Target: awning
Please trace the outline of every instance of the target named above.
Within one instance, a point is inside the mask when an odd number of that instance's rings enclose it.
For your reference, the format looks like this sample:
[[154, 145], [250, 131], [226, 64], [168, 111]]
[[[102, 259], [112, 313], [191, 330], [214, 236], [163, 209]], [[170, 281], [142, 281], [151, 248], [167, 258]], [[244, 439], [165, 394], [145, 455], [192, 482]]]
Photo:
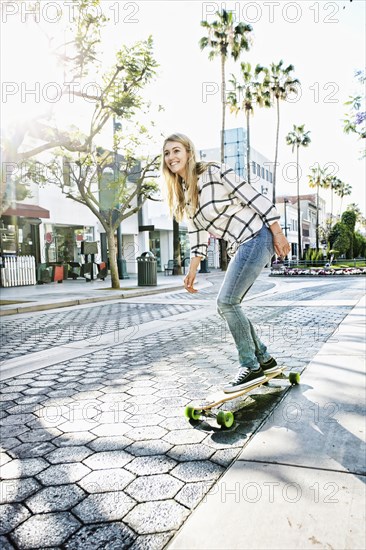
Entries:
[[2, 216], [13, 216], [33, 218], [50, 218], [50, 214], [48, 210], [37, 205], [33, 205], [21, 203], [15, 203], [15, 206], [10, 206], [7, 210], [3, 212]]

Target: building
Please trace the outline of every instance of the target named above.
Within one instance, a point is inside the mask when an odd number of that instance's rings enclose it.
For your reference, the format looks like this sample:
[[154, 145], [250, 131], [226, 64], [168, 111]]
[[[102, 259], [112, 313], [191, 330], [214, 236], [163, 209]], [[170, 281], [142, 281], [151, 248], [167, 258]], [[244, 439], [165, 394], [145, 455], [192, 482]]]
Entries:
[[[229, 165], [238, 175], [248, 180], [247, 173], [247, 159], [246, 132], [244, 128], [225, 129], [225, 139], [224, 160], [225, 164]], [[258, 151], [250, 146], [250, 165], [251, 169], [250, 178], [250, 183], [261, 193], [271, 199], [273, 194], [273, 173], [272, 171], [273, 163]], [[200, 160], [221, 162], [221, 152], [220, 148], [212, 148], [208, 149], [198, 149]]]
[[1, 255], [11, 255], [34, 256], [37, 262], [41, 262], [41, 241], [39, 228], [43, 221], [49, 219], [50, 213], [47, 209], [34, 204], [18, 202], [15, 202], [2, 213], [0, 225], [0, 247]]
[[[298, 221], [297, 204], [294, 204], [292, 200], [288, 197], [276, 196], [276, 207], [280, 215], [281, 215], [280, 224], [291, 246], [291, 252], [288, 256], [292, 259], [296, 259], [298, 255], [297, 253], [298, 249]], [[302, 212], [301, 215], [302, 218]]]
[[77, 203], [66, 198], [55, 184], [42, 187], [33, 183], [30, 187], [31, 197], [19, 202], [15, 202], [2, 213], [1, 220], [2, 225], [1, 236], [1, 254], [23, 255], [30, 255], [35, 257], [37, 263], [46, 263], [50, 264], [68, 261], [80, 261], [81, 241], [98, 239], [96, 219], [88, 209]]
[[[155, 201], [147, 200], [138, 214], [140, 231], [138, 239], [138, 247], [139, 253], [149, 250], [153, 253], [157, 260], [157, 270], [163, 273], [165, 264], [166, 266], [169, 260], [173, 259], [173, 221], [170, 215], [167, 204], [164, 200]], [[190, 258], [190, 249], [187, 228], [185, 223], [179, 223], [179, 235], [181, 258], [182, 265], [185, 258]], [[128, 268], [132, 274], [133, 265]]]
[[[298, 219], [297, 208], [298, 200], [297, 196], [286, 195], [276, 197], [276, 206], [281, 216], [280, 223], [291, 245], [291, 256], [298, 259]], [[301, 258], [308, 248], [316, 248], [316, 226], [317, 198], [316, 194], [307, 194], [305, 195], [300, 195], [300, 206], [301, 240], [302, 245]], [[320, 227], [324, 223], [326, 211], [326, 203], [324, 199], [319, 196], [319, 218], [318, 222]], [[321, 243], [319, 239], [319, 247], [321, 247]]]
[[[93, 241], [98, 243], [98, 254], [95, 261], [108, 261], [108, 246], [104, 228], [94, 214], [85, 206], [67, 198], [56, 184], [42, 187], [32, 184], [31, 188], [32, 198], [17, 202], [3, 214], [1, 232], [1, 254], [33, 255], [38, 263], [52, 264], [73, 262], [80, 263], [84, 261], [81, 249], [83, 241]], [[162, 192], [160, 201], [147, 200], [138, 212], [123, 220], [117, 232], [116, 239], [127, 274], [137, 274], [137, 257], [147, 251], [151, 251], [157, 259], [157, 270], [163, 273], [165, 265], [173, 258], [173, 224]], [[225, 131], [225, 162], [247, 180], [246, 147], [246, 132], [242, 127]], [[251, 183], [258, 191], [271, 199], [273, 191], [273, 176], [271, 168], [271, 162], [258, 151], [251, 147], [250, 177]], [[292, 248], [291, 255], [297, 257], [297, 196], [278, 197], [277, 207], [281, 215], [281, 221]], [[316, 207], [316, 195], [301, 195], [301, 210], [302, 240], [304, 249], [315, 247]], [[179, 226], [179, 237], [182, 263], [188, 266], [190, 254], [189, 238], [186, 225], [183, 221]], [[219, 268], [220, 262], [218, 241], [212, 234], [209, 238], [208, 268]], [[108, 187], [107, 180], [94, 189], [102, 203], [108, 209], [115, 199]], [[220, 162], [220, 147], [209, 149], [197, 149], [199, 159], [207, 161], [211, 160]], [[319, 223], [321, 224], [325, 215], [325, 200], [319, 199]], [[137, 207], [137, 197], [131, 206]], [[113, 167], [109, 177], [114, 177]], [[129, 178], [133, 185], [133, 177]]]

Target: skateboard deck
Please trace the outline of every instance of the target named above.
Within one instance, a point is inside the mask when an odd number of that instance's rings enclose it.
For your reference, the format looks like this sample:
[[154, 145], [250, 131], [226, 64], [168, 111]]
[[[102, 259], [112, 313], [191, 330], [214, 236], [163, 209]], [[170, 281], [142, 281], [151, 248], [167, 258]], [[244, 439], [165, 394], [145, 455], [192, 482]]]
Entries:
[[222, 390], [209, 395], [205, 403], [193, 403], [185, 408], [185, 416], [191, 420], [199, 420], [203, 416], [215, 416], [218, 423], [221, 427], [231, 427], [234, 422], [234, 414], [231, 412], [219, 411], [217, 415], [214, 415], [211, 410], [227, 402], [242, 396], [267, 383], [274, 378], [286, 378], [293, 385], [299, 384], [300, 380], [300, 376], [299, 373], [291, 372], [288, 377], [284, 373], [287, 367], [281, 367], [265, 376], [263, 380], [243, 389], [241, 389], [235, 392], [227, 393]]

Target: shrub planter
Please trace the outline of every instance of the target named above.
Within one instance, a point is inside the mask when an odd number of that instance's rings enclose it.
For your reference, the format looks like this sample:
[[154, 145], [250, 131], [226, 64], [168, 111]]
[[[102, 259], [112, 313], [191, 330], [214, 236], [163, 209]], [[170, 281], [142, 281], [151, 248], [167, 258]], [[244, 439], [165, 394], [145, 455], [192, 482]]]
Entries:
[[354, 268], [350, 267], [344, 268], [328, 268], [316, 268], [318, 269], [311, 268], [307, 269], [295, 268], [283, 268], [279, 269], [273, 268], [269, 276], [271, 277], [275, 276], [284, 277], [316, 277], [323, 276], [327, 277], [350, 276], [366, 276], [366, 268]]

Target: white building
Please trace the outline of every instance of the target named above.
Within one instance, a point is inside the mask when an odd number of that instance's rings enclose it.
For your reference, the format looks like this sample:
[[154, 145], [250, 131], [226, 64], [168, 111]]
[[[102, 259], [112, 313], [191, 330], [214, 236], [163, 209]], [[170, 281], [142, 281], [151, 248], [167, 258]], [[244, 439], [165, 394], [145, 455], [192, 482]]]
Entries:
[[[291, 246], [291, 255], [294, 259], [298, 257], [298, 225], [297, 196], [291, 196], [288, 195], [276, 197], [276, 207], [281, 216], [280, 223], [284, 231]], [[317, 201], [316, 194], [311, 194], [307, 195], [300, 195], [300, 214], [301, 232], [302, 256], [308, 248], [316, 248], [316, 219]], [[324, 199], [319, 196], [319, 211], [318, 222], [320, 227], [325, 222], [325, 210], [326, 204]], [[319, 238], [319, 248], [321, 248], [321, 241]]]
[[[288, 197], [276, 197], [276, 207], [280, 215], [281, 215], [280, 224], [291, 246], [291, 252], [288, 256], [292, 259], [297, 258], [298, 240], [298, 218], [297, 205], [292, 203], [294, 202]], [[301, 216], [302, 219], [302, 213]]]
[[[224, 162], [229, 166], [239, 175], [247, 179], [246, 131], [242, 128], [237, 128], [233, 129], [229, 129], [225, 131], [225, 147]], [[261, 193], [271, 199], [273, 194], [273, 163], [258, 151], [252, 147], [250, 149], [250, 168], [251, 166], [250, 181], [251, 185]], [[221, 162], [221, 151], [219, 147], [218, 148], [202, 149], [197, 150], [200, 160]]]
[[[82, 263], [81, 245], [82, 241], [96, 241], [98, 245], [98, 254], [95, 261], [107, 261], [107, 244], [104, 230], [99, 221], [87, 207], [65, 197], [56, 185], [51, 184], [40, 188], [34, 184], [32, 188], [32, 198], [20, 203], [2, 219], [3, 224], [2, 235], [9, 229], [9, 238], [7, 242], [12, 242], [12, 249], [5, 252], [35, 255], [37, 263], [66, 263], [71, 261]], [[164, 267], [173, 257], [173, 221], [170, 216], [166, 202], [162, 199], [158, 201], [147, 200], [139, 212], [122, 221], [121, 228], [122, 252], [128, 274], [137, 273], [137, 263], [136, 258], [146, 251], [151, 251], [157, 259], [157, 271], [164, 271]], [[251, 147], [251, 184], [260, 192], [271, 199], [273, 191], [273, 176], [271, 162], [255, 149]], [[240, 175], [246, 176], [245, 131], [240, 129], [227, 130], [227, 157], [225, 161]], [[277, 207], [281, 215], [281, 223], [286, 230], [292, 249], [292, 256], [297, 256], [297, 197], [288, 195], [286, 204], [283, 197], [278, 197]], [[315, 222], [316, 204], [314, 208], [315, 195], [302, 195], [301, 200], [301, 215], [303, 248], [315, 248]], [[185, 266], [189, 264], [190, 248], [186, 224], [182, 222], [179, 226], [179, 233], [182, 263], [186, 258]], [[208, 268], [219, 268], [219, 243], [215, 237], [209, 236]], [[220, 148], [197, 150], [199, 160], [220, 162]], [[325, 215], [325, 202], [321, 198], [319, 224]]]

